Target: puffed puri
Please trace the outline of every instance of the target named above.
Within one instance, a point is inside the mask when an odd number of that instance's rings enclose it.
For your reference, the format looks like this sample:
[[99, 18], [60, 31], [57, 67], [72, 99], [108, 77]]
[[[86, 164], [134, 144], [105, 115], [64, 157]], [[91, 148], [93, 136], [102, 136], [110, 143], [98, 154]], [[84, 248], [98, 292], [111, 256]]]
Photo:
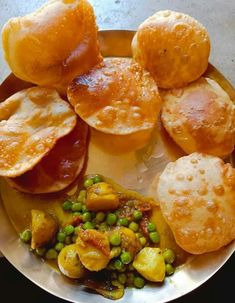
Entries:
[[174, 141], [188, 154], [195, 152], [200, 152], [224, 158], [229, 155], [233, 151], [235, 143], [235, 106], [229, 96], [217, 82], [208, 78], [201, 77], [200, 79], [181, 89], [175, 89], [162, 92], [163, 103], [161, 119], [165, 128]]
[[69, 104], [60, 97], [56, 90], [50, 88], [40, 87], [33, 87], [16, 93], [0, 104], [0, 176], [7, 177], [17, 177], [30, 170], [42, 160], [55, 145], [58, 140], [71, 132], [75, 126], [77, 119], [76, 115]]
[[55, 145], [32, 169], [17, 177], [13, 178], [6, 178], [7, 182], [14, 188], [22, 192], [37, 194], [57, 192], [63, 190], [73, 183], [82, 171], [86, 161], [88, 142], [88, 125], [80, 119], [78, 117], [76, 125], [71, 132], [57, 141]]
[[58, 0], [54, 0], [47, 3], [34, 12], [25, 16], [10, 19], [3, 28], [2, 33], [2, 43], [5, 58], [13, 73], [19, 78], [25, 81], [44, 86], [52, 86], [61, 92], [65, 94], [69, 82], [76, 76], [84, 73], [103, 59], [99, 51], [97, 26], [93, 9], [87, 0], [72, 0], [68, 1]]
[[77, 77], [72, 81], [68, 87], [68, 99], [77, 114], [89, 125], [99, 131], [110, 134], [119, 135], [126, 135], [140, 133], [144, 131], [152, 131], [157, 121], [158, 115], [160, 111], [162, 103], [161, 98], [159, 94], [157, 85], [151, 75], [136, 62], [130, 58], [106, 58], [104, 61], [93, 68], [87, 73]]
[[179, 246], [188, 252], [194, 254], [200, 254], [215, 251], [230, 243], [235, 237], [235, 170], [230, 163], [224, 163], [220, 158], [200, 153], [193, 153], [188, 156], [182, 157], [175, 161], [168, 164], [160, 176], [156, 194], [159, 202], [161, 210], [166, 221], [169, 225]]
[[149, 71], [154, 78], [158, 86], [165, 89], [182, 87], [197, 79], [206, 71], [208, 64], [208, 60], [210, 52], [210, 42], [209, 35], [205, 27], [191, 16], [181, 13], [167, 10], [158, 12], [144, 21], [139, 27], [136, 34], [133, 39], [132, 44], [132, 48], [133, 58], [141, 64], [145, 69]]

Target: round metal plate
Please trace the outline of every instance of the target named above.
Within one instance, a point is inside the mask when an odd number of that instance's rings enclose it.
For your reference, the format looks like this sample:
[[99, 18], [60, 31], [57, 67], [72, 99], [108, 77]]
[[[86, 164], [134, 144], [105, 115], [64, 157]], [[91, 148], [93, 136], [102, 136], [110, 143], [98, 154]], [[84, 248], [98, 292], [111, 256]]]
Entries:
[[[128, 188], [133, 189], [145, 194], [152, 194], [156, 185], [156, 177], [163, 169], [168, 162], [185, 154], [172, 141], [167, 135], [159, 122], [157, 127], [150, 139], [145, 137], [139, 138], [132, 136], [121, 137], [107, 135], [91, 130], [88, 161], [85, 173], [99, 173], [112, 178], [118, 183]], [[4, 255], [19, 271], [36, 284], [47, 291], [57, 296], [70, 301], [80, 303], [86, 303], [91, 302], [102, 303], [110, 301], [97, 294], [85, 292], [84, 287], [65, 278], [57, 271], [31, 254], [26, 246], [19, 241], [17, 232], [21, 227], [19, 222], [24, 221], [25, 205], [21, 204], [22, 199], [32, 200], [32, 204], [40, 198], [36, 196], [22, 195], [13, 190], [1, 179], [2, 200], [0, 198], [0, 220], [1, 224], [0, 235], [0, 249]], [[211, 277], [229, 258], [235, 250], [234, 240], [231, 244], [216, 252], [193, 257], [188, 260], [186, 264], [179, 268], [173, 276], [165, 280], [163, 284], [148, 285], [142, 290], [126, 289], [125, 295], [119, 302], [135, 303], [140, 302], [167, 302], [179, 297], [195, 289]], [[131, 57], [131, 41], [134, 35], [134, 31], [100, 31], [99, 36], [101, 48], [104, 57], [116, 56]], [[2, 101], [13, 93], [32, 85], [17, 79], [14, 75], [10, 75], [0, 86], [0, 101]], [[233, 101], [235, 100], [235, 91], [228, 82], [213, 66], [209, 65], [206, 75], [218, 81], [223, 88], [227, 91]], [[234, 154], [228, 160], [234, 164]], [[29, 202], [25, 207], [32, 207]]]

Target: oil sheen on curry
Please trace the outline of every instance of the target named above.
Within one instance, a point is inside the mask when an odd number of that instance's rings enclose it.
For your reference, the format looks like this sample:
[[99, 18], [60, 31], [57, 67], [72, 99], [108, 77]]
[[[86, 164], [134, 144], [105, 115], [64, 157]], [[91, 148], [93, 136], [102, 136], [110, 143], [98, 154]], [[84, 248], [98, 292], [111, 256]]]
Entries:
[[[184, 263], [188, 254], [176, 245], [171, 231], [163, 218], [158, 205], [152, 198], [145, 197], [136, 192], [127, 190], [102, 175], [86, 175], [82, 181], [69, 192], [56, 197], [51, 195], [42, 195], [32, 200], [28, 194], [21, 194], [17, 191], [10, 189], [11, 201], [16, 195], [16, 199], [21, 200], [18, 207], [9, 203], [5, 204], [8, 214], [20, 235], [20, 239], [29, 245], [29, 250], [37, 257], [45, 260], [64, 275], [78, 282], [110, 299], [118, 299], [122, 297], [126, 287], [143, 288], [146, 283], [150, 282], [161, 283], [168, 276], [173, 275], [176, 267]], [[2, 181], [1, 188], [4, 195], [8, 195], [10, 187], [6, 182]]]

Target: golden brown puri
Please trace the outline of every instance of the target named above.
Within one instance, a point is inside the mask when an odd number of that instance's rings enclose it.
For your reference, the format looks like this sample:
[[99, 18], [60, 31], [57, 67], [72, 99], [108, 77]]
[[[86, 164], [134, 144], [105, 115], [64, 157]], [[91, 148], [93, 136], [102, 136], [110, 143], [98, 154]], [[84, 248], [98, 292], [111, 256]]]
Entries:
[[92, 6], [85, 0], [72, 0], [68, 1], [60, 0], [55, 0], [49, 2], [34, 12], [23, 17], [13, 18], [8, 21], [5, 25], [2, 32], [2, 39], [5, 58], [9, 65], [12, 71], [17, 77], [26, 81], [45, 86], [54, 86], [61, 91], [66, 92], [67, 84], [77, 75], [85, 73], [93, 66], [102, 60], [99, 50], [97, 39], [97, 29], [96, 22]]
[[159, 87], [164, 88], [175, 88], [182, 87], [197, 79], [206, 71], [208, 64], [208, 60], [210, 52], [210, 41], [208, 33], [202, 24], [190, 16], [185, 14], [167, 10], [168, 11], [160, 11], [151, 16], [140, 25], [132, 43], [132, 47], [133, 57], [145, 68], [152, 74]]
[[231, 242], [235, 237], [235, 170], [229, 163], [225, 164], [220, 158], [200, 153], [194, 153], [190, 155], [180, 158], [176, 161], [168, 164], [160, 176], [157, 190], [157, 194], [162, 213], [173, 232], [177, 244], [185, 250], [194, 254], [199, 254], [217, 250]]
[[143, 69], [139, 64], [128, 58], [107, 58], [104, 62], [94, 68], [87, 73], [74, 79], [68, 88], [68, 98], [78, 115], [87, 123], [94, 128], [102, 132], [119, 135], [123, 135], [140, 132], [140, 131], [153, 129], [161, 106], [161, 99], [158, 93], [158, 89], [153, 79], [148, 72]]
[[205, 153], [221, 157], [225, 157], [231, 153], [234, 147], [235, 141], [235, 106], [227, 94], [215, 81], [208, 78], [202, 78], [182, 89], [167, 91], [162, 94], [163, 104], [161, 118], [164, 126], [169, 134], [173, 139], [185, 152], [189, 154], [196, 151]]
[[19, 92], [13, 95], [0, 104], [0, 176], [9, 177], [15, 177], [20, 175], [33, 168], [54, 146], [57, 140], [70, 133], [76, 124], [77, 117], [68, 103], [61, 99], [58, 93], [53, 89], [38, 87], [33, 87]]
[[79, 118], [73, 131], [57, 141], [56, 145], [52, 149], [32, 170], [28, 171], [22, 175], [15, 178], [8, 178], [7, 180], [11, 186], [20, 191], [37, 194], [40, 193], [47, 193], [60, 191], [70, 185], [78, 176], [82, 170], [85, 162], [87, 150], [87, 144], [88, 126]]

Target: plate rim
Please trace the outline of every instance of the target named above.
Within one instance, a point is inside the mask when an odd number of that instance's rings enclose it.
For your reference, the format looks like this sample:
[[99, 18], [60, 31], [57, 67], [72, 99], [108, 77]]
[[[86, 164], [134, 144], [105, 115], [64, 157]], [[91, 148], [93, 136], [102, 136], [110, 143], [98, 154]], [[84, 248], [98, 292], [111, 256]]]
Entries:
[[[88, 300], [80, 300], [78, 295], [78, 300], [73, 300], [69, 297], [59, 294], [54, 290], [50, 289], [46, 281], [40, 283], [33, 277], [26, 270], [20, 269], [15, 258], [8, 252], [9, 248], [12, 248], [13, 243], [15, 243], [17, 248], [21, 250], [25, 253], [26, 251], [26, 259], [29, 261], [37, 262], [37, 266], [39, 266], [44, 270], [46, 265], [49, 276], [53, 270], [55, 274], [55, 270], [49, 267], [45, 262], [43, 263], [41, 259], [37, 259], [34, 255], [29, 252], [27, 253], [28, 249], [24, 244], [20, 243], [16, 232], [5, 210], [0, 193], [0, 221], [5, 223], [1, 225], [3, 226], [4, 230], [0, 232], [0, 249], [5, 257], [18, 271], [35, 284], [39, 287], [43, 289], [47, 292], [53, 295], [62, 299], [68, 300], [71, 302], [82, 303], [89, 302], [92, 298], [90, 293], [85, 293], [88, 294]], [[222, 249], [227, 251], [226, 256], [215, 270], [211, 271], [211, 273], [195, 285], [196, 284], [192, 284], [190, 289], [185, 288], [184, 290], [180, 292], [176, 295], [172, 295], [166, 300], [157, 299], [159, 303], [165, 303], [178, 298], [184, 296], [193, 291], [210, 279], [214, 275], [219, 271], [228, 260], [232, 256], [235, 251], [235, 240]], [[137, 31], [128, 29], [126, 30], [120, 29], [116, 30], [112, 29], [113, 30], [99, 30], [99, 37], [106, 36], [114, 34], [122, 35], [124, 33], [128, 35], [133, 35]], [[12, 234], [10, 239], [6, 240], [8, 244], [8, 249], [4, 247], [3, 242], [7, 235], [2, 236], [4, 231], [7, 233], [7, 227], [11, 230]], [[104, 302], [109, 302], [111, 301], [102, 297], [101, 296], [101, 300], [95, 293], [94, 297], [97, 303]], [[209, 65], [219, 73], [220, 73], [229, 85], [233, 88], [231, 83], [211, 64]], [[119, 302], [123, 301], [123, 303], [127, 299], [125, 295]], [[82, 286], [76, 285], [76, 288], [78, 292]], [[7, 80], [9, 76], [5, 79], [4, 79], [1, 85]], [[215, 253], [220, 255], [221, 253], [221, 249], [220, 251]], [[168, 277], [169, 281], [175, 279]], [[175, 273], [175, 277], [180, 271], [180, 270]], [[125, 290], [126, 293], [130, 290]], [[134, 291], [139, 292], [139, 289]], [[182, 266], [188, 266], [186, 264]], [[57, 285], [55, 283], [54, 287]], [[140, 294], [138, 297], [140, 298]]]

